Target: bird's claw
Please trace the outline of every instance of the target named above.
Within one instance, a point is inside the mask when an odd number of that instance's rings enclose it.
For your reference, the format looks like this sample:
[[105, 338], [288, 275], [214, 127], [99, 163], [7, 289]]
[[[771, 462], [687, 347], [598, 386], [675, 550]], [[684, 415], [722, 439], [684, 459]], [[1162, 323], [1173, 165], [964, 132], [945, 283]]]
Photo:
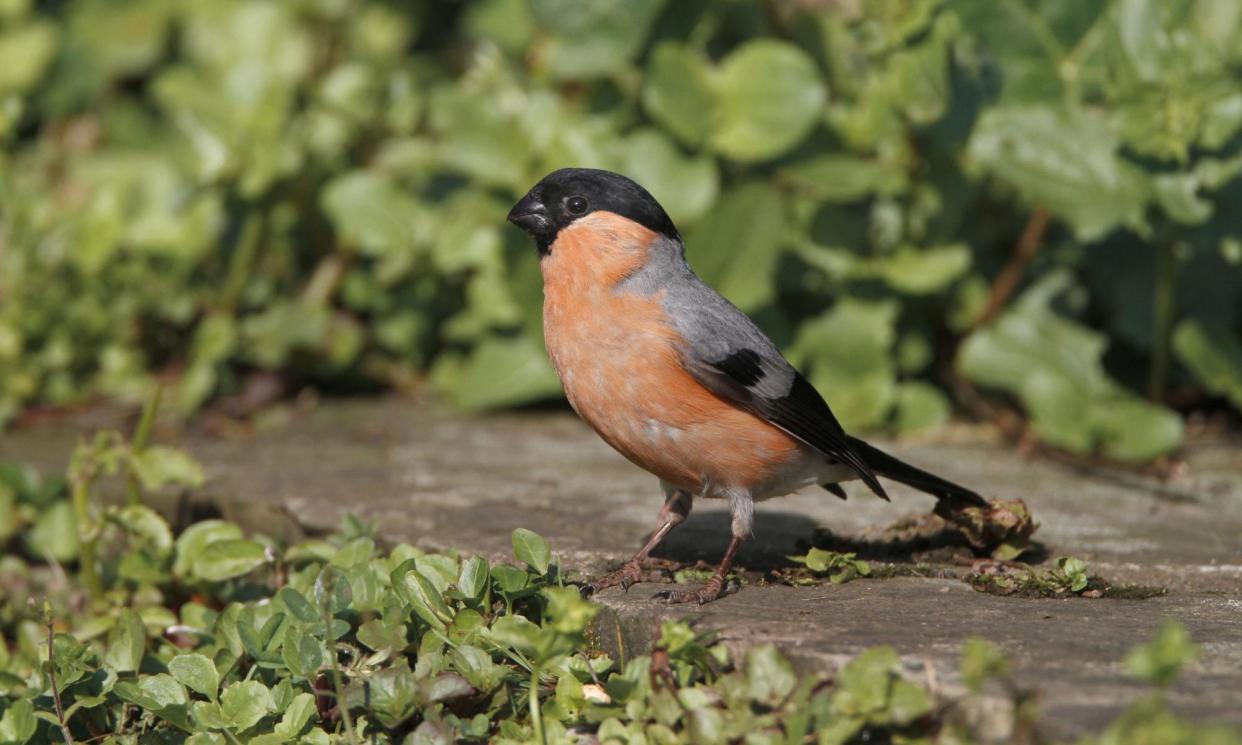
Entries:
[[710, 583], [706, 586], [697, 590], [668, 590], [657, 592], [652, 598], [666, 601], [669, 605], [693, 602], [700, 606], [718, 599], [724, 594], [722, 585]]
[[582, 597], [588, 598], [604, 589], [615, 586], [620, 586], [625, 592], [634, 584], [641, 580], [642, 574], [640, 565], [632, 560], [617, 570], [583, 585], [580, 590]]

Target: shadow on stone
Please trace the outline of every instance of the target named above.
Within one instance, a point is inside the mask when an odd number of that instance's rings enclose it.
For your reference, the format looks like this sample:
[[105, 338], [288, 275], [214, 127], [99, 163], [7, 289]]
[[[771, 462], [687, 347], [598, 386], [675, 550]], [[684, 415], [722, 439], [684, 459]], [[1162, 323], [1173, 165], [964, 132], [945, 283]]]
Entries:
[[[799, 513], [766, 511], [756, 518], [755, 537], [743, 545], [737, 559], [737, 567], [760, 572], [801, 566], [787, 557], [803, 554], [811, 547], [841, 552], [852, 552], [863, 560], [905, 563], [931, 562], [948, 563], [971, 560], [977, 556], [962, 532], [930, 513], [908, 515], [886, 527], [857, 534], [838, 533]], [[672, 532], [652, 554], [652, 558], [690, 565], [699, 562], [713, 564], [719, 560], [728, 542], [732, 520], [727, 512], [693, 513], [685, 523]], [[1049, 559], [1049, 550], [1041, 543], [1034, 541], [1022, 556], [1023, 563], [1038, 565]], [[635, 547], [642, 544], [636, 538]]]
[[[787, 557], [797, 552], [798, 545], [802, 544], [820, 528], [817, 522], [799, 513], [766, 511], [756, 516], [755, 537], [742, 545], [736, 561], [738, 567], [754, 571], [764, 571], [795, 566]], [[720, 560], [731, 536], [731, 516], [726, 512], [692, 513], [684, 523], [671, 533], [652, 554], [653, 558], [688, 564], [702, 561], [713, 565]]]
[[[979, 553], [962, 532], [933, 513], [907, 515], [885, 528], [856, 535], [837, 534], [826, 528], [818, 528], [808, 545], [827, 550], [854, 553], [861, 559], [873, 561], [904, 562], [963, 563], [980, 557]], [[1048, 560], [1050, 553], [1044, 543], [1033, 541], [1022, 553], [1020, 561], [1025, 564], [1038, 565]]]

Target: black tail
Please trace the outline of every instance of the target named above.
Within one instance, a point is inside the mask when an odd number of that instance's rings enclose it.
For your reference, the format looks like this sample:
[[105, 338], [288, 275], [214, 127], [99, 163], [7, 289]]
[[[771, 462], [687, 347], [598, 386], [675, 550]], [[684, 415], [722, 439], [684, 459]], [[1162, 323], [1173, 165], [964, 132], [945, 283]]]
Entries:
[[877, 474], [918, 489], [950, 503], [954, 508], [986, 506], [986, 502], [980, 495], [973, 491], [910, 465], [882, 451], [855, 437], [847, 436], [850, 447]]

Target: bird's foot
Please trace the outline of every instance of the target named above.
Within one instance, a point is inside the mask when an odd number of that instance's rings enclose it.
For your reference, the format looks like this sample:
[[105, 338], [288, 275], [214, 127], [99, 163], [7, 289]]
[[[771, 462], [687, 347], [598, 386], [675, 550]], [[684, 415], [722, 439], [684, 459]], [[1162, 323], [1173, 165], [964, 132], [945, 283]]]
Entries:
[[666, 590], [655, 594], [653, 598], [665, 600], [669, 605], [692, 602], [701, 605], [714, 601], [726, 594], [726, 589], [724, 577], [720, 575], [713, 575], [706, 585], [696, 590]]
[[628, 591], [629, 587], [642, 580], [642, 573], [641, 562], [636, 558], [628, 561], [615, 571], [581, 586], [580, 592], [585, 599], [604, 589], [615, 586], [619, 586], [624, 590]]

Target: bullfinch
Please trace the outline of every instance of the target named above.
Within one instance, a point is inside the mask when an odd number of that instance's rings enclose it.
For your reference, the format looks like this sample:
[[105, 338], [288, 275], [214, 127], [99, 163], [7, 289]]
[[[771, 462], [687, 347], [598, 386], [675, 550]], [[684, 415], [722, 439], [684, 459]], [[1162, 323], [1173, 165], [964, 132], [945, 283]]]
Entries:
[[951, 509], [986, 504], [977, 493], [907, 464], [846, 433], [823, 398], [785, 358], [750, 318], [700, 279], [686, 261], [682, 237], [664, 209], [642, 186], [622, 175], [603, 170], [570, 168], [548, 174], [513, 207], [507, 219], [531, 234], [538, 249], [544, 286], [543, 323], [546, 347], [572, 408], [615, 450], [659, 479], [665, 500], [655, 532], [637, 554], [617, 570], [584, 586], [587, 594], [615, 585], [627, 588], [640, 579], [642, 563], [665, 536], [688, 516], [695, 496], [729, 501], [732, 538], [717, 569], [703, 588], [659, 593], [668, 602], [708, 602], [719, 598], [738, 547], [752, 532], [754, 503], [818, 484], [844, 500], [840, 482], [858, 479], [875, 495], [888, 500], [880, 475], [931, 494]]

